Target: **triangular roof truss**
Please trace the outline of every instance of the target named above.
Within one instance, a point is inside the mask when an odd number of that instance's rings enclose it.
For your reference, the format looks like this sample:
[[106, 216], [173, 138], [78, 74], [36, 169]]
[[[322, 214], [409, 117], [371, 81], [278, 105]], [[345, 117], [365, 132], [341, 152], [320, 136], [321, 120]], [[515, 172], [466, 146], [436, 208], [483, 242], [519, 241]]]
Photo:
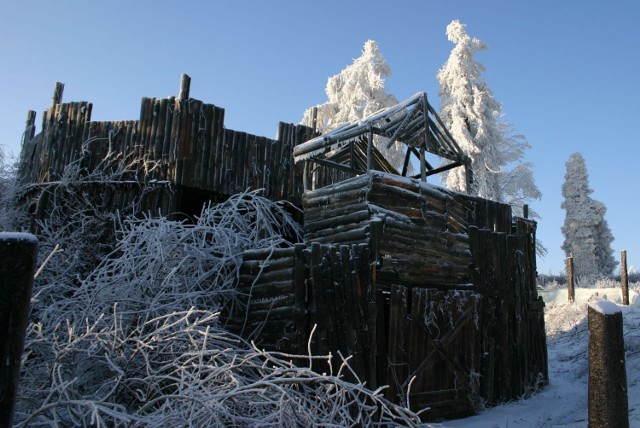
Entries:
[[[421, 92], [394, 106], [379, 111], [359, 121], [345, 124], [327, 133], [296, 146], [293, 151], [295, 162], [313, 162], [340, 169], [347, 169], [355, 173], [364, 172], [354, 168], [354, 164], [362, 163], [347, 158], [349, 153], [353, 153], [354, 141], [358, 148], [365, 148], [361, 145], [366, 143], [366, 170], [388, 170], [389, 162], [381, 162], [379, 153], [372, 143], [376, 135], [384, 138], [384, 143], [389, 147], [396, 142], [402, 142], [406, 150], [401, 176], [406, 176], [412, 155], [418, 159], [421, 171], [413, 178], [421, 178], [426, 181], [427, 177], [457, 167], [464, 167], [466, 171], [467, 189], [471, 183], [470, 159], [460, 148], [428, 101], [426, 93]], [[425, 152], [431, 153], [443, 159], [443, 165], [434, 168], [426, 159]]]

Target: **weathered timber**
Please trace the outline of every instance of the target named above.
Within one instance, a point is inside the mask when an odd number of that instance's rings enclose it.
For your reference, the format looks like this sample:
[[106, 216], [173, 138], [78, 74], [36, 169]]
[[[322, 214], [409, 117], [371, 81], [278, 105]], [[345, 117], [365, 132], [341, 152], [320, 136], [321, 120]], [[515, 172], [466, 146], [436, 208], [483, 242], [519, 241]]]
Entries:
[[[275, 140], [224, 128], [224, 109], [190, 98], [183, 84], [178, 97], [142, 99], [139, 120], [119, 122], [90, 122], [91, 103], [55, 103], [42, 115], [43, 130], [35, 135], [28, 116], [21, 159], [20, 181], [31, 186], [25, 197], [39, 197], [35, 218], [46, 219], [49, 195], [42, 191], [60, 177], [69, 163], [79, 160], [84, 172], [105, 166], [114, 173], [120, 158], [133, 168], [121, 185], [113, 184], [103, 193], [89, 186], [82, 190], [101, 195], [103, 205], [118, 208], [134, 201], [144, 186], [158, 186], [139, 204], [140, 210], [163, 214], [185, 210], [186, 215], [198, 215], [199, 203], [222, 200], [239, 191], [261, 189], [262, 196], [303, 206], [305, 243], [291, 248], [245, 251], [238, 278], [237, 297], [221, 315], [228, 328], [252, 340], [260, 347], [305, 356], [310, 344], [313, 355], [332, 355], [331, 365], [316, 359], [313, 368], [325, 373], [340, 366], [343, 357], [351, 356], [349, 379], [363, 381], [372, 388], [389, 383], [388, 397], [417, 409], [429, 408], [422, 417], [431, 420], [471, 414], [480, 402], [493, 404], [517, 398], [543, 385], [548, 377], [543, 308], [535, 287], [535, 222], [513, 217], [510, 206], [442, 189], [420, 180], [402, 177], [370, 142], [382, 135], [408, 145], [403, 176], [412, 155], [420, 158], [421, 179], [441, 171], [424, 160], [425, 149], [450, 160], [442, 168], [466, 167], [468, 160], [426, 102], [426, 94], [372, 116], [367, 124], [349, 124], [324, 140], [313, 128], [280, 122]], [[306, 160], [295, 165], [293, 151]]]
[[[262, 281], [267, 282], [277, 281], [285, 279], [290, 279], [293, 273], [293, 269], [291, 266], [287, 266], [286, 268], [278, 270], [274, 270], [264, 271], [260, 274]], [[252, 272], [247, 273], [249, 274], [241, 274], [239, 278], [241, 283], [245, 282], [250, 282], [255, 278]]]
[[312, 233], [320, 230], [324, 230], [336, 224], [349, 224], [351, 223], [358, 224], [364, 220], [368, 220], [370, 217], [370, 212], [367, 208], [363, 210], [357, 211], [342, 215], [337, 215], [330, 218], [324, 218], [314, 221], [306, 221], [304, 227], [305, 233]]
[[575, 302], [575, 287], [574, 264], [573, 259], [571, 256], [566, 259], [567, 282], [568, 286], [568, 302]]
[[28, 319], [34, 273], [37, 260], [37, 251], [38, 243], [36, 237], [30, 234], [19, 233], [0, 232], [0, 291], [3, 297], [0, 304], [0, 426], [7, 427], [12, 426], [13, 413], [20, 374], [21, 357], [23, 351]]
[[276, 260], [282, 258], [286, 258], [291, 257], [294, 253], [294, 248], [269, 248], [267, 249], [251, 249], [243, 251], [243, 260], [249, 260], [264, 261], [266, 265], [272, 260]]
[[[306, 126], [283, 123], [279, 124], [279, 137], [274, 140], [224, 128], [224, 109], [188, 97], [189, 76], [183, 75], [180, 95], [163, 99], [142, 98], [139, 119], [134, 121], [114, 122], [91, 122], [91, 103], [62, 103], [60, 98], [44, 113], [41, 132], [36, 134], [32, 119], [29, 123], [29, 132], [25, 134], [19, 177], [24, 184], [47, 184], [60, 178], [66, 166], [82, 157], [82, 167], [89, 171], [98, 168], [107, 155], [127, 160], [128, 165], [133, 166], [136, 180], [141, 184], [160, 181], [175, 186], [175, 192], [162, 197], [155, 194], [159, 207], [147, 202], [148, 209], [165, 214], [183, 211], [180, 205], [188, 199], [182, 197], [184, 189], [199, 189], [203, 197], [208, 193], [212, 199], [221, 200], [239, 191], [263, 189], [262, 195], [274, 200], [285, 199], [299, 205], [303, 187], [302, 168], [295, 168], [292, 156], [293, 147], [318, 134]], [[132, 197], [118, 194], [113, 202], [126, 204]], [[45, 204], [38, 213], [42, 218], [48, 210]], [[114, 210], [122, 207], [115, 205]]]
[[370, 209], [371, 205], [365, 201], [360, 202], [348, 201], [326, 205], [322, 205], [306, 207], [304, 213], [309, 215], [314, 219], [322, 220], [351, 213], [355, 211], [360, 211]]
[[589, 353], [588, 410], [588, 427], [612, 427], [629, 428], [629, 416], [625, 356], [622, 311], [612, 302], [604, 300], [590, 303], [588, 307]]
[[186, 74], [182, 74], [181, 77], [180, 87], [179, 94], [179, 99], [183, 101], [187, 100], [189, 98], [190, 88], [190, 84], [191, 80], [189, 76]]
[[629, 305], [629, 283], [627, 267], [627, 255], [626, 250], [621, 250], [621, 265], [620, 269], [621, 275], [621, 281], [622, 303], [624, 305]]

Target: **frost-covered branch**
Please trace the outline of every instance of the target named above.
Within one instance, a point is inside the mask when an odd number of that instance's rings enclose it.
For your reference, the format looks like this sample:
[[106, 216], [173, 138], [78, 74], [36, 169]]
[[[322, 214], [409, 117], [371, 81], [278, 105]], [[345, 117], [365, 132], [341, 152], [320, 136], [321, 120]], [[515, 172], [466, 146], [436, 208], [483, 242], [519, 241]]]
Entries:
[[[308, 361], [329, 356], [298, 356], [266, 352], [229, 333], [220, 325], [219, 314], [225, 303], [234, 299], [241, 253], [247, 249], [266, 249], [292, 245], [284, 236], [300, 237], [301, 230], [282, 207], [254, 193], [247, 192], [232, 197], [224, 203], [204, 207], [195, 224], [150, 217], [126, 217], [116, 223], [114, 247], [91, 272], [71, 277], [50, 272], [62, 266], [49, 263], [36, 283], [30, 324], [28, 329], [15, 420], [19, 427], [47, 425], [98, 426], [333, 426], [416, 426], [421, 423], [414, 413], [385, 399], [381, 390], [370, 391], [361, 383], [349, 383], [341, 376], [349, 369], [347, 357], [335, 373], [319, 374], [310, 370]], [[80, 213], [77, 218], [86, 220], [87, 213]]]

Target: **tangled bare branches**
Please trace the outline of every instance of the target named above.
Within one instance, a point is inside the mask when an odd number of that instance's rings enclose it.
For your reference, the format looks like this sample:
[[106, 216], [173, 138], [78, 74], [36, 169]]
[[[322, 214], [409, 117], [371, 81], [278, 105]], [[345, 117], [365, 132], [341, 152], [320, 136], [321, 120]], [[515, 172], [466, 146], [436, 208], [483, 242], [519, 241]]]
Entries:
[[[293, 364], [320, 357], [286, 355], [266, 352], [229, 333], [220, 325], [218, 314], [225, 302], [232, 298], [242, 251], [249, 248], [273, 248], [291, 245], [283, 236], [296, 236], [301, 231], [281, 207], [253, 193], [242, 193], [221, 204], [206, 207], [195, 224], [159, 218], [127, 218], [118, 223], [115, 248], [92, 271], [71, 284], [52, 274], [45, 274], [36, 282], [31, 323], [28, 330], [15, 421], [20, 426], [278, 426], [320, 425], [326, 426], [419, 425], [419, 419], [415, 414], [386, 400], [380, 391], [369, 391], [365, 385], [346, 382], [341, 375], [350, 368], [346, 362], [334, 373], [322, 375], [309, 370], [310, 364]], [[44, 270], [59, 268], [54, 264]]]
[[52, 423], [77, 426], [265, 426], [287, 427], [319, 425], [326, 426], [369, 426], [395, 424], [405, 426], [416, 425], [420, 422], [412, 412], [390, 404], [378, 391], [369, 391], [364, 385], [348, 383], [342, 379], [340, 370], [336, 375], [320, 375], [290, 362], [292, 356], [279, 355], [261, 351], [219, 328], [216, 313], [200, 310], [177, 312], [146, 321], [127, 332], [116, 311], [115, 316], [104, 316], [78, 331], [71, 325], [59, 325], [53, 336], [43, 336], [39, 330], [29, 332], [34, 339], [29, 352], [46, 349], [53, 354], [49, 364], [40, 366], [38, 371], [27, 371], [22, 394], [29, 396], [29, 402], [37, 401], [38, 406], [27, 410], [22, 405], [16, 417], [20, 422], [18, 426], [36, 426]]

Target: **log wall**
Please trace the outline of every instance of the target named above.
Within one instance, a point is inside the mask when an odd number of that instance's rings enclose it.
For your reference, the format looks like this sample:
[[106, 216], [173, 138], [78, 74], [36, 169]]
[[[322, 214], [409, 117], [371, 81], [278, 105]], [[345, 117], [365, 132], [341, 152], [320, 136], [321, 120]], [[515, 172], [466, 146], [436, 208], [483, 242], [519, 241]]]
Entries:
[[[519, 398], [545, 384], [548, 378], [543, 303], [536, 293], [535, 222], [512, 217], [508, 206], [443, 190], [418, 181], [376, 172], [371, 172], [339, 184], [305, 193], [303, 197], [306, 245], [298, 244], [296, 256], [283, 260], [257, 262], [250, 252], [242, 267], [241, 289], [246, 299], [252, 285], [251, 300], [272, 296], [273, 300], [259, 300], [274, 314], [289, 314], [288, 324], [266, 315], [265, 309], [247, 311], [252, 336], [266, 347], [296, 354], [334, 355], [333, 368], [340, 366], [336, 355], [352, 356], [351, 364], [357, 378], [373, 388], [388, 384], [387, 397], [395, 402], [409, 405], [414, 410], [429, 408], [423, 415], [429, 421], [470, 415], [483, 406]], [[326, 373], [331, 367], [316, 361], [316, 369]], [[281, 284], [281, 274], [288, 279]]]
[[139, 120], [96, 122], [91, 121], [92, 104], [87, 102], [55, 103], [44, 113], [40, 134], [34, 133], [35, 113], [30, 111], [22, 150], [19, 177], [24, 186], [43, 185], [60, 180], [67, 166], [77, 161], [87, 172], [103, 167], [105, 158], [119, 158], [131, 170], [128, 178], [140, 184], [164, 183], [173, 189], [166, 200], [158, 200], [158, 207], [149, 202], [149, 210], [166, 214], [181, 210], [181, 189], [195, 189], [209, 195], [218, 195], [218, 199], [246, 190], [263, 189], [263, 195], [273, 200], [288, 200], [298, 205], [303, 189], [303, 165], [294, 166], [292, 152], [294, 146], [317, 135], [313, 129], [300, 125], [279, 122], [276, 139], [272, 139], [224, 128], [224, 109], [192, 98], [183, 99], [172, 97], [161, 99], [144, 97], [142, 101]]
[[378, 274], [379, 280], [388, 283], [400, 282], [409, 285], [461, 288], [472, 284], [469, 268], [471, 257], [467, 227], [473, 226], [506, 234], [512, 230], [510, 206], [448, 191], [417, 180], [374, 171], [340, 183], [305, 193], [302, 198], [305, 216], [305, 240], [322, 243], [349, 244], [367, 243], [372, 246], [379, 265]]
[[[330, 366], [326, 359], [313, 359], [314, 368], [323, 373], [338, 369], [342, 356], [351, 356], [348, 378], [365, 382], [371, 388], [389, 384], [386, 396], [415, 410], [430, 408], [423, 416], [430, 420], [470, 415], [484, 402], [491, 404], [518, 398], [546, 382], [548, 376], [543, 307], [535, 288], [535, 222], [512, 218], [510, 206], [441, 189], [418, 180], [375, 171], [352, 177], [353, 172], [304, 171], [304, 165], [293, 165], [292, 148], [316, 135], [312, 129], [299, 125], [280, 123], [276, 140], [224, 128], [224, 109], [188, 97], [188, 84], [177, 98], [143, 98], [139, 121], [91, 122], [91, 103], [60, 103], [61, 92], [44, 115], [41, 133], [34, 133], [35, 113], [29, 112], [19, 175], [27, 189], [38, 190], [62, 178], [66, 168], [76, 162], [81, 171], [128, 166], [128, 173], [110, 187], [102, 203], [117, 209], [133, 200], [145, 185], [165, 185], [171, 191], [151, 192], [140, 208], [162, 214], [178, 211], [197, 190], [205, 198], [228, 196], [248, 189], [263, 189], [264, 196], [304, 206], [305, 242], [291, 248], [245, 252], [239, 280], [239, 299], [224, 312], [228, 327], [255, 341], [259, 346], [292, 354], [333, 355]], [[42, 192], [36, 216], [46, 217], [47, 192]], [[305, 175], [313, 181], [312, 190], [303, 193]], [[118, 161], [105, 166], [106, 159]]]

